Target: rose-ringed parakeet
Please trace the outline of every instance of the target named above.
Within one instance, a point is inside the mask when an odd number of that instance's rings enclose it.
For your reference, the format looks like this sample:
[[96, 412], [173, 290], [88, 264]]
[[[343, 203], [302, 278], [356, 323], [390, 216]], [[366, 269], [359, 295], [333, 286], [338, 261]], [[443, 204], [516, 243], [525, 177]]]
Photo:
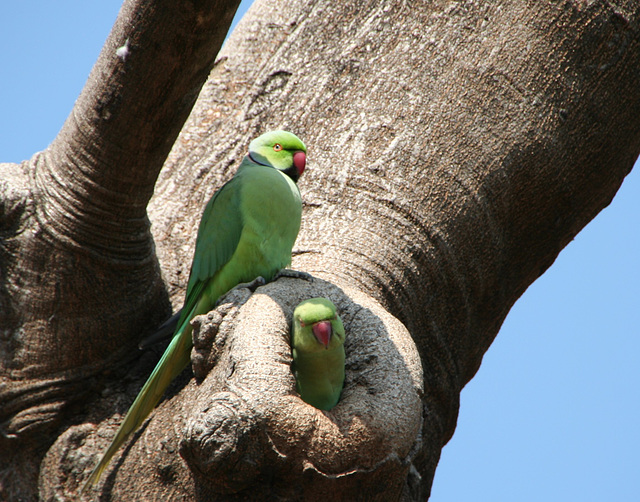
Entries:
[[249, 153], [243, 160], [234, 177], [215, 193], [206, 206], [200, 223], [185, 301], [171, 342], [127, 413], [113, 440], [83, 487], [83, 492], [97, 481], [112, 457], [130, 434], [140, 426], [160, 400], [167, 386], [189, 364], [192, 341], [190, 320], [195, 316], [206, 313], [212, 309], [219, 297], [237, 285], [261, 277], [268, 281], [291, 262], [291, 252], [300, 227], [302, 204], [296, 183], [306, 164], [306, 148], [303, 142], [293, 134], [285, 131], [275, 131], [264, 134], [249, 144]]
[[297, 390], [303, 400], [309, 404], [322, 410], [329, 410], [337, 404], [342, 390], [345, 376], [345, 353], [344, 349], [345, 333], [342, 322], [333, 303], [325, 298], [313, 298], [300, 303], [294, 310], [291, 338], [293, 361], [292, 367], [297, 383]]

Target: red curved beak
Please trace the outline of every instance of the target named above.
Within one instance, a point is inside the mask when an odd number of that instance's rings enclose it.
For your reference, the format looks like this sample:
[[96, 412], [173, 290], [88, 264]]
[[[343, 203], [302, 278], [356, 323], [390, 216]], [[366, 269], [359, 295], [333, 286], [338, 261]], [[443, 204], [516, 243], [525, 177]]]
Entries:
[[332, 326], [330, 321], [321, 321], [312, 325], [312, 330], [317, 340], [328, 349], [328, 346], [331, 338], [332, 332]]
[[301, 151], [296, 151], [293, 156], [293, 163], [299, 176], [301, 176], [305, 169], [306, 165], [306, 156], [305, 152]]

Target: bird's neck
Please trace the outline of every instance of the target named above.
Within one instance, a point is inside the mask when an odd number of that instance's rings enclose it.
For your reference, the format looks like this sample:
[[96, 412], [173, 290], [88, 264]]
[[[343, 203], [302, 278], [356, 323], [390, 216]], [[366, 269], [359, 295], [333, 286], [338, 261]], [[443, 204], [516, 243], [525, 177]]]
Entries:
[[256, 156], [254, 154], [253, 156], [251, 152], [248, 155], [248, 159], [249, 157], [250, 161], [256, 164], [269, 167], [274, 167], [265, 161], [263, 162], [256, 160]]

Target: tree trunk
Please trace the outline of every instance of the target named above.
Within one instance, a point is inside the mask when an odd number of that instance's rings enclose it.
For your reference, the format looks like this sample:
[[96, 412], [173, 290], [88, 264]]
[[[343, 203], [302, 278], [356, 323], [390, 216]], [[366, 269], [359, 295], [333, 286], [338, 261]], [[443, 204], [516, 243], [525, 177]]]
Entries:
[[[251, 294], [238, 289], [213, 313], [195, 320], [194, 378], [186, 373], [128, 446], [116, 457], [98, 490], [113, 499], [309, 499], [424, 499], [428, 494], [441, 449], [454, 432], [460, 390], [473, 376], [511, 306], [572, 239], [611, 200], [640, 152], [640, 8], [636, 2], [376, 2], [257, 1], [217, 58], [196, 105], [175, 144], [175, 137], [209, 68], [235, 4], [174, 8], [133, 2], [126, 5], [79, 102], [54, 145], [19, 169], [4, 166], [2, 237], [2, 449], [3, 495], [36, 498], [26, 487], [38, 475], [42, 499], [72, 497], [111, 438], [121, 418], [155, 361], [152, 353], [132, 367], [127, 356], [141, 335], [156, 327], [168, 308], [144, 211], [170, 144], [174, 146], [160, 173], [148, 208], [158, 257], [171, 301], [179, 307], [187, 280], [197, 225], [206, 200], [233, 172], [252, 138], [269, 129], [285, 128], [299, 135], [309, 146], [309, 168], [299, 183], [304, 202], [303, 224], [294, 252], [293, 267], [312, 273], [317, 280], [282, 279]], [[300, 402], [289, 367], [288, 326], [293, 308], [301, 299], [323, 295], [335, 301], [347, 327], [347, 378], [340, 404], [328, 414]], [[86, 405], [66, 406], [100, 384], [107, 386]], [[129, 48], [126, 58], [112, 56], [123, 45]]]

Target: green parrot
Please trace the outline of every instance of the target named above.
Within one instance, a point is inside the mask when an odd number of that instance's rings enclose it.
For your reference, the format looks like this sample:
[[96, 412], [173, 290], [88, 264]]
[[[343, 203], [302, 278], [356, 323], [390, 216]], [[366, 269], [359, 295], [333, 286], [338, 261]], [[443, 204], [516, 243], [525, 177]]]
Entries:
[[291, 340], [293, 360], [292, 369], [297, 381], [297, 391], [305, 402], [321, 410], [330, 410], [337, 404], [342, 391], [345, 375], [345, 353], [344, 349], [345, 331], [334, 304], [326, 298], [313, 298], [300, 303], [294, 310]]
[[189, 364], [192, 341], [190, 320], [195, 316], [209, 312], [221, 296], [239, 284], [261, 277], [268, 281], [272, 280], [279, 271], [291, 263], [291, 252], [300, 227], [302, 207], [300, 193], [296, 183], [306, 166], [306, 147], [298, 137], [287, 131], [274, 131], [262, 135], [250, 143], [249, 150], [233, 178], [216, 192], [205, 207], [198, 231], [193, 260], [184, 303], [172, 340], [130, 408], [112, 442], [84, 485], [83, 492], [97, 482], [110, 460], [131, 433], [137, 430], [160, 400], [168, 385]]

